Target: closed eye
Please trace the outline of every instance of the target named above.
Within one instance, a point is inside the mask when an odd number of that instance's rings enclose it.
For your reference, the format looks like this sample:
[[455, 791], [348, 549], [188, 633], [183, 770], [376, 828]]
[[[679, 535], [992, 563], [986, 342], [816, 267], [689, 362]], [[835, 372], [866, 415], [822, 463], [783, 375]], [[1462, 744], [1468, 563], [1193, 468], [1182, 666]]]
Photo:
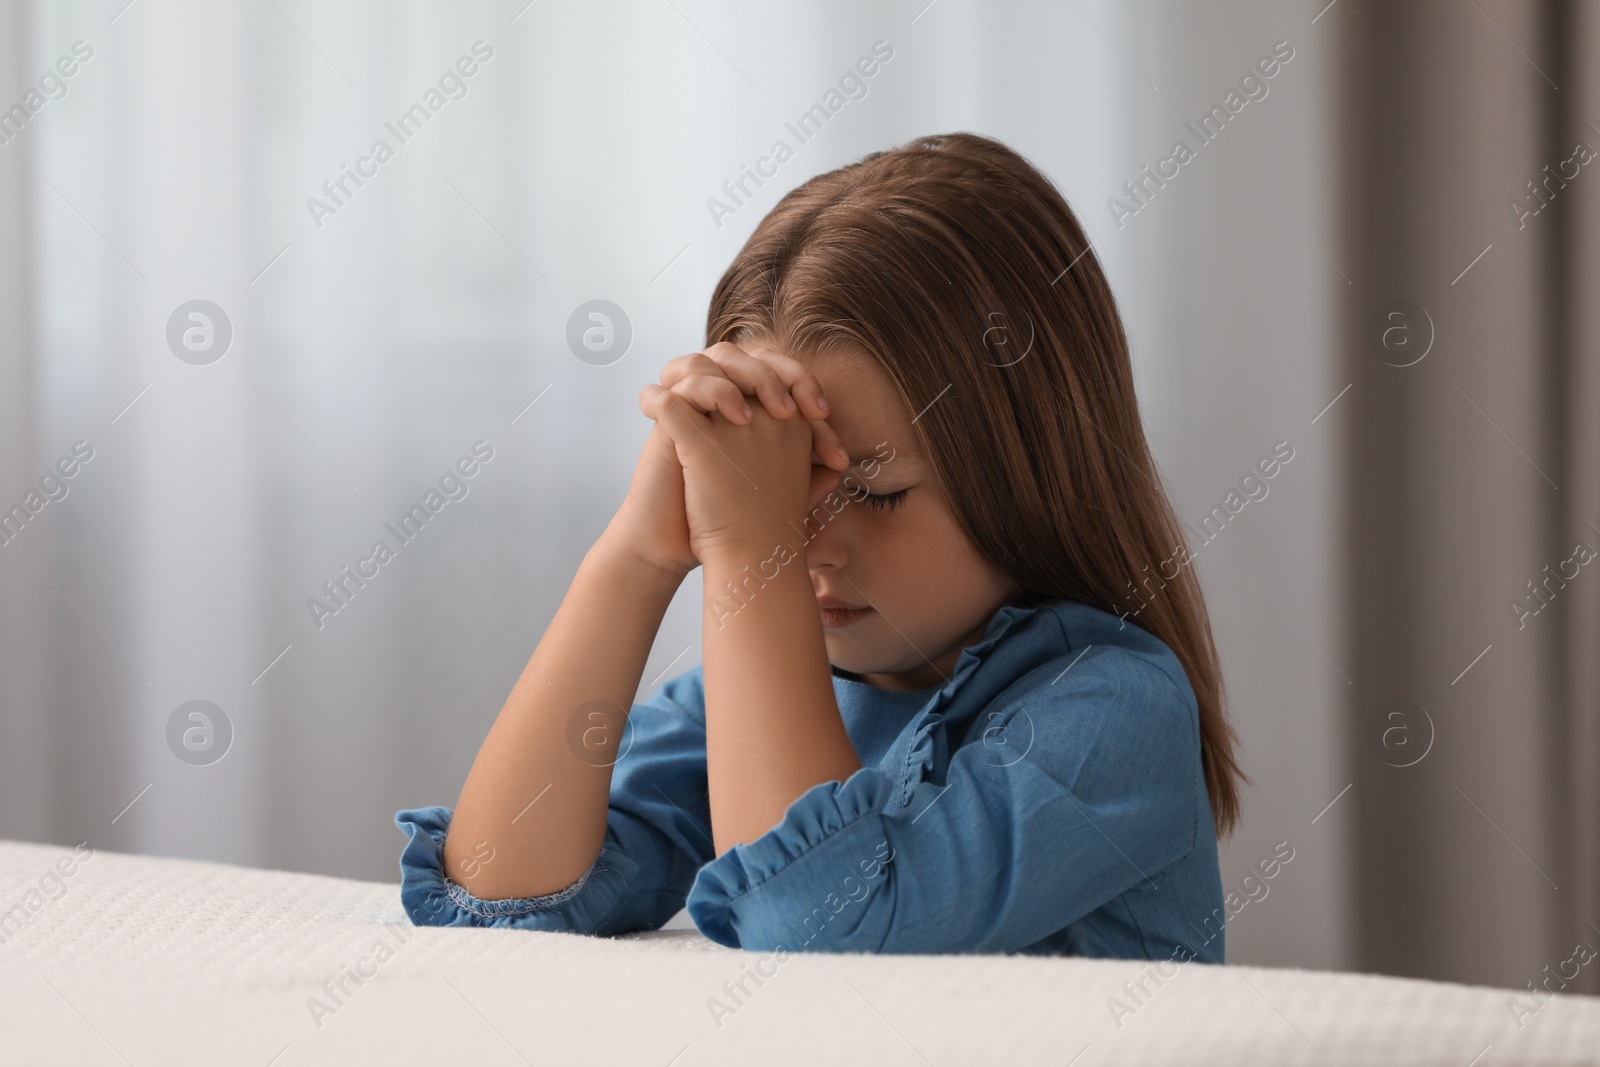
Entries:
[[903, 489], [895, 492], [883, 494], [869, 494], [862, 499], [863, 503], [877, 510], [893, 510], [901, 504], [908, 490]]

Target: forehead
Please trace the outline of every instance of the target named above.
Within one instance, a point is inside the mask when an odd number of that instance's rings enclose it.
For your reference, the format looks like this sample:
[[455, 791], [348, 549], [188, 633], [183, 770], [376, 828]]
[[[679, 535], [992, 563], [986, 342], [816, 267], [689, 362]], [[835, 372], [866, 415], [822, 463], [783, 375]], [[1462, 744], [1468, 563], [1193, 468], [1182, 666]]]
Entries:
[[830, 405], [828, 423], [837, 432], [854, 465], [870, 459], [881, 442], [888, 441], [898, 456], [916, 456], [916, 437], [911, 421], [912, 415], [888, 374], [865, 352], [835, 351], [794, 356], [815, 375]]

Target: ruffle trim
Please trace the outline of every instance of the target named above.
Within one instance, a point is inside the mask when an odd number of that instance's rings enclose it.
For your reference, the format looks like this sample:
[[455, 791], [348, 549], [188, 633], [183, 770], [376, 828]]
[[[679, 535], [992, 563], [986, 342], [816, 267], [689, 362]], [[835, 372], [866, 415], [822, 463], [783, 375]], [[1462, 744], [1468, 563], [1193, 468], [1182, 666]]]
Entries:
[[948, 680], [922, 712], [913, 732], [901, 777], [902, 791], [895, 801], [895, 811], [907, 804], [912, 793], [934, 764], [934, 734], [944, 723], [946, 706], [966, 679], [981, 666], [984, 658], [1010, 630], [1024, 620], [1038, 614], [1044, 605], [1026, 607], [1015, 605], [1003, 605], [992, 617], [983, 640], [963, 649]]
[[779, 824], [752, 842], [736, 845], [700, 868], [688, 896], [686, 907], [698, 930], [709, 939], [727, 947], [741, 947], [733, 922], [732, 907], [744, 896], [762, 890], [770, 880], [814, 848], [868, 816], [882, 813], [894, 789], [889, 776], [877, 767], [861, 767], [842, 783], [831, 781], [817, 784], [791, 803]]
[[479, 899], [444, 875], [443, 845], [453, 816], [452, 810], [442, 805], [397, 811], [394, 821], [410, 838], [400, 857], [402, 906], [414, 925], [512, 927], [582, 933], [598, 933], [598, 923], [614, 908], [638, 866], [614, 849], [603, 847], [595, 861], [573, 884], [553, 894], [497, 900]]

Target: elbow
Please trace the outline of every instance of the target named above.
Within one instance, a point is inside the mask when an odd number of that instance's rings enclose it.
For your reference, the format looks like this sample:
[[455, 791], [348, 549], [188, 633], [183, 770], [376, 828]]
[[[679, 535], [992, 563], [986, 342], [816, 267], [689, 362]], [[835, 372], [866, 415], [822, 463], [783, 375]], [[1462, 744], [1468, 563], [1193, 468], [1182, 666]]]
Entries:
[[447, 926], [472, 925], [472, 915], [452, 902], [442, 880], [437, 884], [407, 883], [402, 885], [400, 894], [402, 907], [413, 926]]
[[877, 887], [879, 891], [861, 895], [829, 892], [808, 900], [780, 891], [758, 889], [727, 904], [720, 915], [690, 912], [707, 936], [731, 947], [776, 954], [783, 959], [799, 953], [874, 953], [881, 950], [894, 908], [886, 886]]

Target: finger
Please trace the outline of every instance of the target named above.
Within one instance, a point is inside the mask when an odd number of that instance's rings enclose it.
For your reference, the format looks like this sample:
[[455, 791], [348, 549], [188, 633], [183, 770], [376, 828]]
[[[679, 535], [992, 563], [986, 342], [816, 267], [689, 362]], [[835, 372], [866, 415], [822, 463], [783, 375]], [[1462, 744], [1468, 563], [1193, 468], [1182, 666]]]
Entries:
[[812, 466], [808, 503], [808, 510], [817, 507], [827, 495], [837, 487], [840, 479], [839, 471], [823, 466]]
[[[767, 364], [750, 356], [731, 343], [723, 342], [703, 352], [678, 357], [664, 365], [659, 383], [670, 389], [696, 375], [725, 377], [744, 394], [758, 397], [768, 412], [777, 418], [785, 418], [799, 410], [799, 405], [790, 394], [782, 378]], [[740, 421], [731, 414], [731, 421]]]
[[774, 349], [762, 347], [749, 350], [750, 356], [768, 364], [780, 377], [796, 400], [802, 414], [811, 419], [822, 419], [828, 416], [829, 408], [820, 383], [812, 372], [801, 362]]
[[649, 383], [641, 388], [638, 399], [639, 407], [642, 413], [648, 418], [654, 421], [659, 421], [659, 406], [667, 391], [655, 383]]
[[682, 355], [667, 362], [662, 369], [659, 381], [662, 386], [669, 389], [685, 378], [693, 374], [717, 374], [722, 373], [719, 366], [704, 351]]
[[693, 375], [678, 382], [667, 392], [690, 403], [701, 413], [708, 414], [713, 411], [719, 411], [731, 422], [738, 425], [747, 425], [754, 415], [744, 394], [737, 385], [728, 379], [719, 375]]
[[710, 347], [705, 354], [716, 363], [723, 373], [746, 394], [758, 396], [769, 413], [778, 418], [787, 418], [798, 410], [799, 406], [790, 392], [788, 384], [773, 366], [730, 343], [724, 342]]
[[[712, 410], [722, 410], [714, 399], [708, 402], [705, 398], [706, 390], [702, 387], [698, 396], [695, 389], [681, 381], [675, 389], [681, 389], [687, 395], [675, 394], [673, 390], [664, 389], [658, 383], [650, 383], [642, 387], [639, 396], [639, 405], [642, 413], [659, 424], [670, 401], [675, 399], [679, 407], [685, 406], [699, 414], [708, 415]], [[726, 388], [736, 393], [737, 389], [723, 379], [711, 379], [712, 383], [723, 380]], [[743, 394], [737, 394], [742, 405]], [[713, 384], [710, 392], [716, 391]]]
[[693, 450], [709, 439], [705, 433], [710, 427], [710, 416], [696, 409], [692, 404], [668, 391], [656, 387], [649, 387], [657, 390], [654, 401], [656, 425], [672, 439], [681, 459], [685, 449]]
[[825, 420], [809, 419], [812, 430], [814, 452], [823, 464], [837, 471], [842, 471], [850, 466], [849, 456], [832, 427]]

